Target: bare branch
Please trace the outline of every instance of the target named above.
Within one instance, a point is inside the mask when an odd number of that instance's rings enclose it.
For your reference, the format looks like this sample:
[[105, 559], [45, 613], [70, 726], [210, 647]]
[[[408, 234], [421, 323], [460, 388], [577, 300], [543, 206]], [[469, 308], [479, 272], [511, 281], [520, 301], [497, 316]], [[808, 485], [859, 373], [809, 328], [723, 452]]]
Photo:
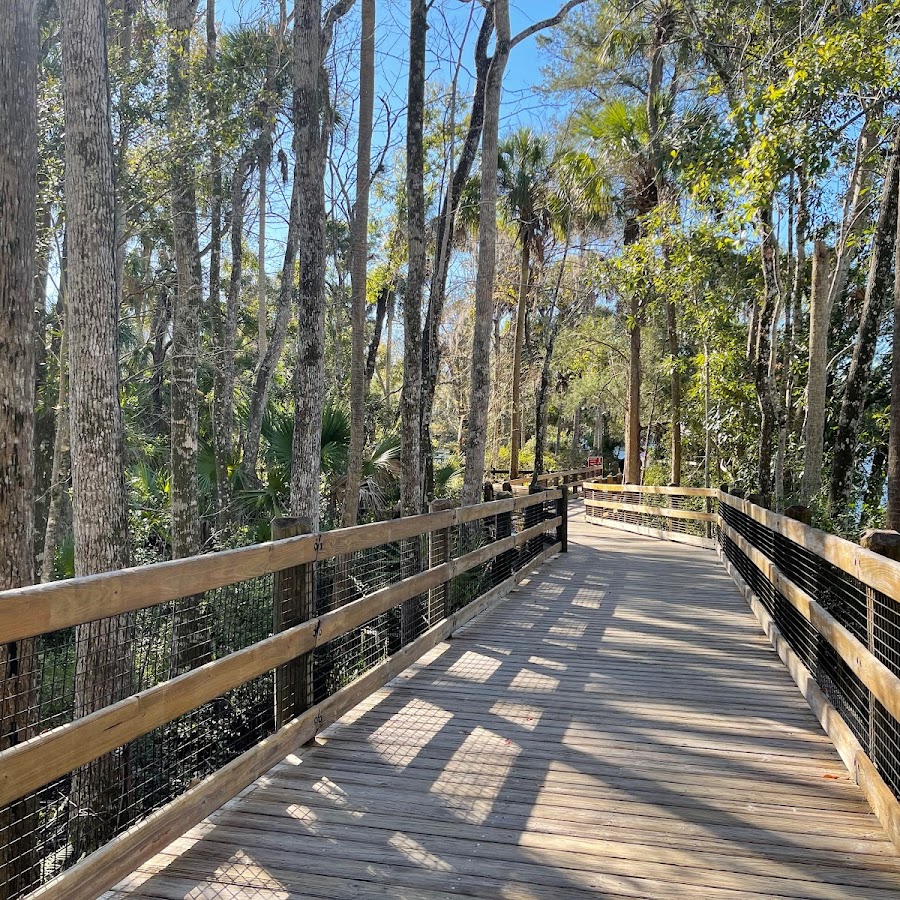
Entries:
[[510, 49], [536, 33], [547, 28], [559, 25], [571, 10], [587, 1], [585, 0], [568, 0], [561, 8], [555, 16], [542, 20], [531, 25], [524, 29], [511, 40], [510, 45]]
[[322, 28], [322, 52], [323, 58], [327, 53], [332, 41], [334, 28], [335, 24], [344, 16], [348, 13], [355, 3], [355, 0], [337, 0], [328, 10], [324, 17]]

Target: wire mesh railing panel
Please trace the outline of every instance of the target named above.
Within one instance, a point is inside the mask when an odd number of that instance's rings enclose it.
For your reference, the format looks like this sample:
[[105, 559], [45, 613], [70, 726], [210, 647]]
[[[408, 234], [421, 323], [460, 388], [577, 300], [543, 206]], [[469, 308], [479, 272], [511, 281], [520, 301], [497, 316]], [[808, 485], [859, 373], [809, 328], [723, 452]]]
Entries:
[[[420, 594], [390, 609], [351, 631], [316, 648], [313, 665], [313, 690], [312, 703], [319, 703], [375, 666], [422, 634], [428, 627], [424, 598]], [[428, 550], [427, 535], [418, 535], [412, 538], [395, 541], [318, 562], [316, 566], [314, 616], [320, 616], [414, 576], [428, 568]]]
[[[639, 486], [627, 486], [614, 490], [605, 490], [595, 485], [586, 485], [584, 491], [587, 518], [615, 522], [676, 534], [707, 538], [711, 536], [711, 523], [692, 517], [688, 514], [705, 514], [712, 511], [710, 498], [659, 492]], [[645, 509], [639, 510], [628, 507], [639, 506]]]
[[[540, 526], [559, 514], [558, 501], [540, 497], [532, 505], [453, 525], [455, 513], [421, 520], [441, 527], [369, 546], [378, 526], [344, 554], [320, 555], [324, 537], [312, 536], [296, 566], [114, 616], [4, 644], [5, 670], [18, 673], [1, 684], [0, 727], [9, 747], [45, 734], [38, 749], [50, 768], [33, 767], [33, 743], [16, 758], [26, 781], [4, 786], [9, 803], [0, 809], [0, 895], [15, 900], [35, 889], [191, 789], [305, 711], [338, 692], [525, 567], [556, 541], [555, 525]], [[73, 725], [96, 743], [66, 745], [69, 754], [55, 763], [49, 758], [60, 726]], [[108, 726], [123, 744], [98, 736]], [[212, 676], [221, 693], [209, 700], [216, 688], [202, 688]], [[409, 533], [409, 528], [386, 526], [386, 534]], [[334, 638], [318, 640], [323, 621]], [[516, 537], [536, 525], [535, 533], [522, 541]], [[132, 708], [150, 717], [139, 721]], [[491, 547], [505, 541], [502, 553]]]
[[[7, 870], [17, 874], [7, 896], [23, 896], [182, 793], [189, 786], [226, 763], [273, 731], [271, 675], [267, 675], [144, 735], [0, 809], [0, 846], [5, 846]], [[272, 633], [272, 576], [263, 576], [201, 594], [15, 642], [23, 656], [18, 663], [32, 673], [32, 678], [16, 682], [21, 694], [14, 698], [24, 738], [37, 736], [261, 640]], [[14, 722], [3, 722], [5, 732]]]
[[[769, 612], [783, 637], [812, 675], [826, 697], [845, 722], [894, 795], [900, 799], [900, 723], [880, 703], [853, 669], [790, 601], [776, 590], [767, 576], [723, 530], [720, 543], [724, 555]], [[896, 601], [784, 535], [767, 527], [731, 504], [722, 502], [719, 507], [722, 521], [774, 564], [787, 579], [800, 588], [892, 671], [900, 676], [900, 610]]]

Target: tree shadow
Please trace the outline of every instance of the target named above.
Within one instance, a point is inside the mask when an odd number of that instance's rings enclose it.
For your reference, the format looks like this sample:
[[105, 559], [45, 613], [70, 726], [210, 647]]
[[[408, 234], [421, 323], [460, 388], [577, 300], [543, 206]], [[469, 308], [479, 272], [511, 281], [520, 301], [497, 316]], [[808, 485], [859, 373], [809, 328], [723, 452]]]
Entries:
[[161, 854], [125, 887], [142, 897], [336, 897], [437, 898], [451, 896], [536, 898], [635, 897], [732, 898], [742, 896], [829, 898], [895, 898], [900, 890], [900, 862], [730, 580], [710, 552], [574, 522], [570, 528], [570, 552], [325, 733], [322, 740], [288, 758], [248, 791]]

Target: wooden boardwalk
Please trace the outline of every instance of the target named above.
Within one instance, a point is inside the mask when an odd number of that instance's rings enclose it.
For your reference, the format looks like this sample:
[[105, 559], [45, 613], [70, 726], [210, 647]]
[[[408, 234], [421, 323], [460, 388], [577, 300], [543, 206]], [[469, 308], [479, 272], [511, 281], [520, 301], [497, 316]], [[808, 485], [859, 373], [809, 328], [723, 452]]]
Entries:
[[900, 898], [900, 860], [714, 552], [585, 525], [579, 515], [570, 523], [570, 552], [546, 566], [517, 592], [365, 703], [135, 873], [107, 897], [164, 898], [391, 898], [429, 900], [451, 896], [529, 900], [598, 897], [686, 898]]

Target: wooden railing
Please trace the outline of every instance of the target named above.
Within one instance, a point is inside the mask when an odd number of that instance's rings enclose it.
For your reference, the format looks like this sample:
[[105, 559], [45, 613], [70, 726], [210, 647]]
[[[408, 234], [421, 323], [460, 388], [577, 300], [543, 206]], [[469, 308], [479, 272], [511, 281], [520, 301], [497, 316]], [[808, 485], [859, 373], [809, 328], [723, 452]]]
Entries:
[[[0, 753], [0, 828], [6, 828], [5, 874], [24, 868], [35, 897], [93, 899], [497, 600], [544, 560], [565, 548], [566, 490], [550, 491], [320, 534], [307, 534], [232, 551], [0, 593], [0, 644], [18, 647], [32, 676], [28, 696], [13, 697], [26, 740]], [[115, 783], [116, 796], [101, 796]]]
[[[694, 488], [657, 488], [597, 483], [584, 485], [587, 521], [671, 540], [699, 542], [716, 547], [727, 569], [747, 599], [765, 631], [893, 842], [900, 848], [900, 563], [842, 538], [824, 532], [723, 491]], [[696, 531], [712, 528], [709, 539], [681, 532], [685, 521]], [[715, 513], [695, 509], [701, 503], [714, 503]]]
[[[588, 467], [584, 467], [541, 474], [536, 479], [538, 486], [545, 488], [568, 486], [574, 495], [585, 483], [602, 475], [602, 467], [598, 466]], [[532, 476], [528, 475], [511, 481], [514, 491], [527, 489], [532, 483]]]
[[621, 484], [611, 479], [584, 483], [585, 514], [588, 521], [649, 536], [707, 547], [715, 546], [710, 529], [717, 519], [710, 506], [718, 491], [700, 488]]

